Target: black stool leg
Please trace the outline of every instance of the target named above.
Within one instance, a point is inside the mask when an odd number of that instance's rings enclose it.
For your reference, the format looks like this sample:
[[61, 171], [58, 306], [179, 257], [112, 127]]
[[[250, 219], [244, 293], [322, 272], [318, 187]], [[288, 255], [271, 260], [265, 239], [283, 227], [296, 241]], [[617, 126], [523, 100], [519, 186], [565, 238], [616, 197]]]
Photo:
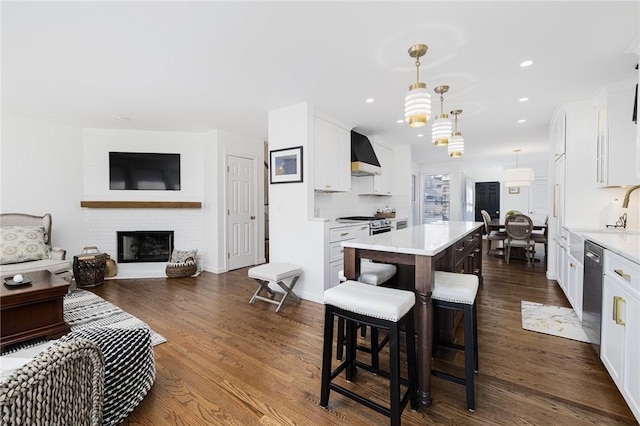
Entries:
[[351, 320], [346, 320], [346, 327], [347, 325], [346, 334], [346, 364], [347, 362], [346, 371], [346, 380], [351, 382], [356, 372], [356, 368], [354, 363], [356, 359], [357, 351], [357, 325], [355, 321]]
[[378, 337], [379, 339], [378, 328], [376, 327], [371, 327], [370, 336], [371, 336], [370, 340], [371, 356], [371, 364], [374, 369], [379, 369], [379, 352], [380, 350]]
[[478, 336], [477, 332], [478, 328], [477, 317], [477, 305], [474, 300], [473, 309], [473, 319], [474, 341], [474, 346], [475, 372], [477, 373], [479, 370], [478, 343]]
[[340, 317], [338, 319], [337, 342], [336, 359], [342, 360], [345, 341], [345, 335], [344, 330], [345, 326], [345, 322], [344, 318]]
[[466, 395], [468, 410], [474, 412], [475, 410], [474, 382], [475, 358], [475, 351], [473, 319], [473, 305], [464, 305], [464, 335], [465, 371]]
[[334, 317], [331, 305], [325, 305], [325, 323], [324, 330], [323, 353], [322, 369], [321, 376], [321, 392], [320, 405], [326, 408], [328, 405], [330, 391], [332, 352]]
[[417, 378], [417, 358], [415, 338], [415, 332], [414, 315], [413, 310], [409, 313], [405, 327], [406, 331], [405, 335], [406, 339], [406, 345], [409, 388], [411, 393], [410, 400], [411, 409], [414, 411], [418, 411], [419, 405], [417, 394], [418, 387]]
[[[399, 336], [399, 331], [398, 323], [394, 323], [389, 327], [390, 339], [390, 417], [392, 426], [399, 426], [401, 413], [400, 388], [400, 353], [398, 340]], [[373, 326], [372, 328], [372, 338], [373, 336]]]

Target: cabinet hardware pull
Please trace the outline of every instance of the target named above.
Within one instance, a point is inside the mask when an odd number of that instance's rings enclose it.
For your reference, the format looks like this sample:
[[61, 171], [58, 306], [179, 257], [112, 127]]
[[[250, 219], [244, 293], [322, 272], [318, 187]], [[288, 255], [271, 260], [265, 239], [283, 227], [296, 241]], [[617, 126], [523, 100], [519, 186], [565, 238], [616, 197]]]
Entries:
[[631, 275], [629, 274], [625, 274], [623, 270], [619, 269], [614, 269], [614, 272], [621, 277], [626, 280], [630, 281], [631, 279]]
[[474, 251], [475, 253], [479, 253], [480, 251], [479, 247], [478, 249], [477, 247]]
[[614, 296], [613, 301], [613, 320], [617, 323], [615, 324], [624, 326], [625, 322], [620, 318], [620, 302], [627, 302], [620, 296]]
[[476, 274], [476, 275], [480, 273], [480, 270], [478, 269], [474, 269], [473, 273]]
[[456, 251], [461, 252], [464, 250], [464, 247], [460, 247], [456, 248]]
[[346, 236], [350, 234], [347, 232], [343, 233], [341, 233], [340, 236]]
[[573, 268], [577, 267], [576, 266], [574, 263], [570, 263], [570, 267]]
[[362, 226], [360, 229], [362, 230], [367, 229], [368, 229], [368, 226]]
[[470, 253], [468, 256], [468, 257], [473, 258], [475, 257], [475, 253]]

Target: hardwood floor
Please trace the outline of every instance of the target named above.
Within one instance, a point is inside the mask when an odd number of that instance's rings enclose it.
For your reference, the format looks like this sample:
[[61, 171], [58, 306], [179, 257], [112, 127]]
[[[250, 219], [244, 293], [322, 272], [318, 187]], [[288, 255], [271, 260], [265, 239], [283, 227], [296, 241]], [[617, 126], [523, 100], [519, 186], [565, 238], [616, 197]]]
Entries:
[[[110, 280], [92, 291], [146, 322], [168, 340], [154, 348], [157, 376], [153, 389], [123, 424], [128, 425], [286, 425], [347, 424], [352, 425], [389, 424], [385, 417], [332, 391], [328, 410], [319, 406], [323, 305], [305, 301], [300, 304], [287, 304], [280, 313], [275, 313], [275, 306], [265, 303], [247, 304], [257, 285], [247, 275], [246, 268], [224, 274], [203, 273], [197, 278], [175, 279]], [[407, 406], [402, 417], [403, 425], [445, 424], [454, 425], [527, 425], [638, 424], [591, 346], [585, 343], [522, 330], [520, 304], [521, 300], [569, 306], [558, 284], [545, 278], [543, 262], [527, 268], [524, 261], [512, 260], [509, 265], [492, 256], [484, 256], [484, 281], [478, 296], [480, 373], [476, 376], [476, 412], [466, 411], [464, 387], [433, 377], [433, 406], [412, 413]], [[358, 372], [357, 384], [384, 399], [387, 394], [387, 384], [378, 377]], [[452, 364], [463, 365], [457, 357]]]

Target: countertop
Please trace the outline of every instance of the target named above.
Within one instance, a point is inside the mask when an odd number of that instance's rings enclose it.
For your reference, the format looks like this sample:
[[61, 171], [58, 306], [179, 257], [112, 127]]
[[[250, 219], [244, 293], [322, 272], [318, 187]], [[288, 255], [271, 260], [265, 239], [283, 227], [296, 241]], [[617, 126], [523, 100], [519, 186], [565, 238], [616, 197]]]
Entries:
[[465, 235], [483, 226], [483, 222], [448, 221], [421, 225], [375, 235], [348, 240], [341, 243], [343, 247], [348, 247], [398, 253], [412, 254], [433, 256], [451, 245]]
[[640, 232], [636, 231], [614, 230], [607, 231], [597, 230], [570, 230], [573, 232], [577, 232], [583, 235], [584, 238], [593, 242], [636, 263], [640, 264]]

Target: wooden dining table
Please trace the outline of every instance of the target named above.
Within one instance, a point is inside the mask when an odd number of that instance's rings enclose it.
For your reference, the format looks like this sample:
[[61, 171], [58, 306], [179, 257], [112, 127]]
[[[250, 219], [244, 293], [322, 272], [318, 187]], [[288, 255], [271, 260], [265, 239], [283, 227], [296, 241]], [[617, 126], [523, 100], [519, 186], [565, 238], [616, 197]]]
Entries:
[[[398, 283], [399, 287], [413, 289], [416, 296], [416, 319], [418, 382], [418, 396], [422, 406], [431, 406], [431, 364], [433, 344], [433, 313], [431, 297], [436, 270], [454, 271], [461, 261], [457, 261], [460, 254], [472, 257], [475, 265], [480, 265], [475, 272], [481, 276], [482, 251], [479, 247], [481, 243], [481, 228], [485, 225], [480, 222], [449, 221], [416, 226], [385, 233], [343, 241], [344, 255], [344, 273], [346, 278], [352, 280], [359, 276], [362, 258], [408, 267], [414, 271], [404, 283]], [[473, 252], [468, 254], [467, 249]]]

